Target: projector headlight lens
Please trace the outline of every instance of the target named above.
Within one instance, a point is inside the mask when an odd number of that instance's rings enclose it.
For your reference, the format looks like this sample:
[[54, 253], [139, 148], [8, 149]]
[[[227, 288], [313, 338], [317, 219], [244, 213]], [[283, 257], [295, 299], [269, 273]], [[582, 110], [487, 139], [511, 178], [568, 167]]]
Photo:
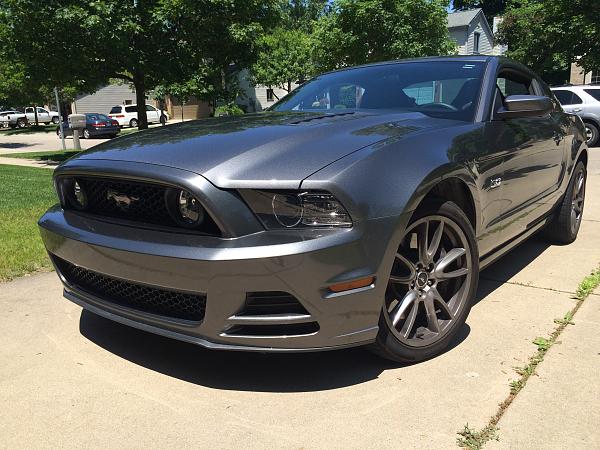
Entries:
[[298, 192], [243, 190], [240, 194], [263, 223], [267, 229], [279, 229], [348, 227], [352, 227], [352, 221], [349, 214], [340, 202], [330, 193], [319, 191], [304, 191]]

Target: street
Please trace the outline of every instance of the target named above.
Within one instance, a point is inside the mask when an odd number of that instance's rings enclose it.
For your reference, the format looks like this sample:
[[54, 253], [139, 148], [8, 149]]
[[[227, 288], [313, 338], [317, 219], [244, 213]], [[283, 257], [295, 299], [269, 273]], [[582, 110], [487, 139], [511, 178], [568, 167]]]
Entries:
[[[555, 322], [574, 306], [573, 295], [578, 285], [600, 262], [600, 149], [590, 149], [585, 213], [578, 240], [570, 246], [553, 246], [533, 238], [481, 273], [478, 297], [459, 339], [443, 355], [422, 363], [403, 366], [385, 362], [361, 348], [319, 353], [279, 355], [210, 351], [129, 328], [85, 312], [62, 297], [61, 286], [54, 272], [24, 277], [3, 285], [0, 294], [0, 401], [4, 411], [0, 426], [4, 448], [98, 447], [173, 448], [456, 448], [457, 433], [466, 426], [481, 430], [509, 394], [509, 382], [518, 377], [513, 368], [524, 365], [537, 348], [531, 341], [552, 332]], [[538, 368], [539, 376], [532, 377], [499, 422], [498, 441], [489, 442], [489, 448], [599, 448], [597, 428], [600, 418], [596, 400], [600, 397], [598, 339], [600, 320], [600, 292], [590, 295]]]

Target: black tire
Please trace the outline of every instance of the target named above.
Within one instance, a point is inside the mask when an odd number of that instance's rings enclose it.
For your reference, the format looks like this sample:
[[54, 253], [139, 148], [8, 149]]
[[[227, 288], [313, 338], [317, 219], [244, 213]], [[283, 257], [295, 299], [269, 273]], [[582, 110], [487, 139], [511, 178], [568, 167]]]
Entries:
[[589, 122], [584, 122], [584, 124], [586, 128], [586, 133], [589, 137], [587, 141], [587, 145], [590, 147], [593, 147], [597, 145], [599, 141], [600, 136], [600, 132], [599, 128], [596, 124]]
[[[568, 187], [552, 220], [547, 226], [544, 231], [544, 235], [549, 242], [560, 244], [571, 244], [577, 237], [582, 218], [585, 200], [585, 192], [587, 177], [586, 167], [580, 160], [576, 165], [571, 177]], [[579, 189], [579, 184], [582, 179], [583, 185]]]
[[[453, 301], [455, 310], [448, 316], [449, 320], [442, 319], [444, 312], [438, 300], [437, 307], [433, 306], [436, 328], [442, 323], [437, 333], [430, 333], [429, 341], [425, 339], [421, 340], [423, 333], [422, 329], [429, 331], [429, 318], [426, 326], [417, 327], [420, 320], [418, 314], [425, 313], [427, 300], [420, 300], [420, 296], [414, 301], [409, 313], [407, 308], [405, 323], [415, 308], [415, 316], [408, 328], [408, 334], [412, 328], [416, 330], [413, 337], [401, 341], [396, 323], [392, 324], [390, 314], [397, 310], [388, 311], [389, 306], [394, 307], [394, 303], [388, 305], [390, 290], [394, 290], [391, 296], [405, 295], [401, 301], [394, 300], [397, 309], [407, 299], [406, 295], [395, 290], [393, 279], [397, 260], [394, 261], [379, 322], [379, 332], [371, 350], [383, 358], [399, 362], [407, 363], [422, 361], [438, 355], [446, 349], [459, 332], [466, 320], [476, 295], [479, 275], [479, 258], [477, 244], [473, 229], [468, 219], [463, 212], [454, 202], [429, 202], [418, 209], [413, 215], [406, 235], [398, 250], [398, 254], [407, 251], [407, 245], [412, 246], [411, 234], [421, 222], [426, 221], [429, 228], [429, 219], [444, 221], [443, 233], [454, 230], [464, 244], [464, 248], [454, 248], [449, 251], [444, 250], [449, 242], [439, 240], [431, 259], [431, 268], [455, 250], [465, 252], [451, 264], [460, 261], [459, 270], [464, 270], [466, 274], [446, 279], [434, 279], [436, 269], [428, 269], [430, 277], [423, 289], [427, 289], [430, 282], [438, 295], [443, 289], [453, 299], [460, 295], [460, 301], [451, 300], [445, 304], [449, 307]], [[415, 277], [406, 292], [411, 292], [425, 268], [415, 267], [405, 278]], [[430, 241], [435, 242], [436, 229]], [[426, 247], [430, 248], [429, 238], [426, 238]], [[460, 294], [454, 294], [453, 290], [456, 286]], [[446, 302], [442, 295], [441, 301]], [[440, 269], [443, 273], [446, 267]]]
[[18, 119], [16, 125], [19, 128], [25, 128], [27, 125], [27, 121], [23, 119]]
[[55, 116], [53, 117], [52, 118], [52, 123], [56, 125], [59, 123], [59, 118]]
[[90, 130], [84, 129], [82, 133], [82, 137], [85, 139], [90, 139], [91, 137], [91, 135], [89, 131]]
[[136, 119], [131, 119], [129, 123], [129, 126], [132, 128], [137, 128], [138, 126], [138, 120]]

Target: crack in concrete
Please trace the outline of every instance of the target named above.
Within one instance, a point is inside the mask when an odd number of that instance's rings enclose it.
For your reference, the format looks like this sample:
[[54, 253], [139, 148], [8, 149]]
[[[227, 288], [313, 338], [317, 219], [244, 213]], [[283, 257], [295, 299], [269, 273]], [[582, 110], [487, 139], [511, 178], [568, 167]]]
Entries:
[[[573, 295], [576, 293], [573, 291], [566, 291], [553, 288], [546, 287], [528, 284], [518, 282], [514, 282], [486, 277], [480, 275], [480, 279], [483, 280], [518, 286], [527, 287], [537, 289], [550, 291], [554, 292], [568, 294]], [[593, 294], [596, 295], [600, 295], [600, 294]]]

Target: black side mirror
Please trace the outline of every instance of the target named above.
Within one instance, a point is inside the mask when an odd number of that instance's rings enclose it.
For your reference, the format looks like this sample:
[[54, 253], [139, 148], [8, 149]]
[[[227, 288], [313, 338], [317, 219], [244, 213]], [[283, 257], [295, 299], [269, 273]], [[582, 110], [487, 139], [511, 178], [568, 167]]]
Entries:
[[501, 109], [497, 111], [496, 116], [501, 119], [519, 118], [528, 117], [540, 117], [549, 114], [553, 108], [553, 104], [549, 97], [544, 96], [526, 95], [512, 95], [505, 98]]

